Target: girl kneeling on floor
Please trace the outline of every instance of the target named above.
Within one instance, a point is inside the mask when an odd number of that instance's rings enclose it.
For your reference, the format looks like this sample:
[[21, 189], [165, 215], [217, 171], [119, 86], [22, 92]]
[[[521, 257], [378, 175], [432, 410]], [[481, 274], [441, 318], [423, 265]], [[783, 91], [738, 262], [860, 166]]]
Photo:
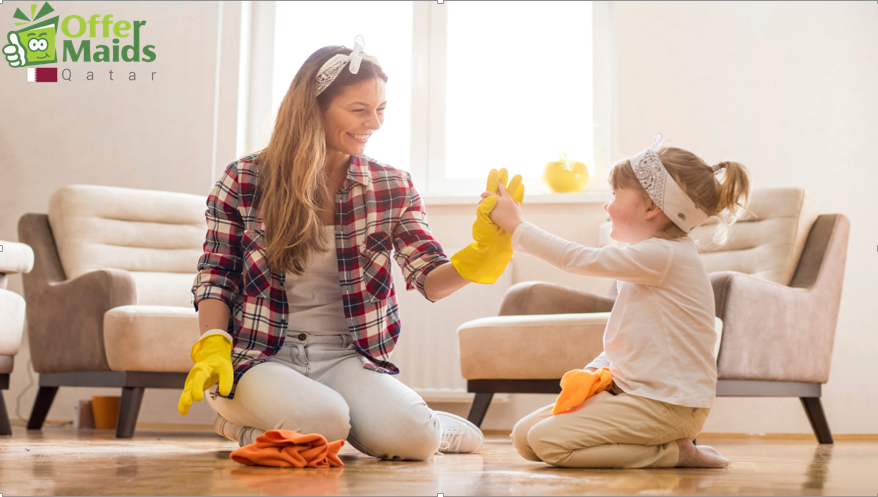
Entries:
[[[520, 208], [502, 188], [490, 218], [512, 236], [513, 249], [532, 254], [567, 272], [617, 279], [619, 292], [603, 336], [604, 351], [584, 369], [600, 377], [602, 368], [607, 368], [613, 379], [602, 373], [608, 388], [565, 412], [549, 405], [521, 419], [511, 432], [515, 448], [524, 458], [563, 467], [599, 468], [725, 467], [729, 462], [713, 448], [691, 443], [701, 430], [714, 402], [717, 372], [713, 350], [716, 342], [714, 293], [708, 276], [689, 231], [715, 215], [720, 219], [714, 242], [726, 244], [729, 226], [745, 208], [750, 181], [745, 167], [735, 162], [722, 162], [711, 167], [689, 151], [671, 147], [658, 147], [662, 134], [658, 134], [652, 147], [613, 166], [608, 177], [613, 190], [612, 199], [603, 206], [613, 223], [611, 238], [632, 245], [595, 249], [564, 240], [522, 220]], [[715, 175], [725, 174], [721, 183]]]

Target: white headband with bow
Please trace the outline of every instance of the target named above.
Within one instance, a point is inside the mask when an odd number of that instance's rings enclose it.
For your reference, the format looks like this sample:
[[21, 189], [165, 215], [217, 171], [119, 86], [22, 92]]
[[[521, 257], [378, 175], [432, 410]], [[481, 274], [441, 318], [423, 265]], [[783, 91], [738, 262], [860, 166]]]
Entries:
[[369, 60], [380, 67], [379, 61], [375, 57], [364, 53], [365, 41], [361, 35], [356, 35], [354, 48], [350, 55], [337, 54], [328, 60], [319, 70], [316, 77], [316, 95], [320, 95], [338, 76], [344, 67], [350, 63], [348, 67], [352, 74], [357, 74], [363, 59]]
[[635, 174], [639, 181], [650, 197], [671, 220], [686, 233], [706, 221], [710, 216], [699, 208], [695, 204], [683, 191], [667, 171], [665, 167], [661, 162], [656, 152], [658, 145], [662, 138], [662, 134], [657, 132], [652, 146], [631, 158], [630, 162]]

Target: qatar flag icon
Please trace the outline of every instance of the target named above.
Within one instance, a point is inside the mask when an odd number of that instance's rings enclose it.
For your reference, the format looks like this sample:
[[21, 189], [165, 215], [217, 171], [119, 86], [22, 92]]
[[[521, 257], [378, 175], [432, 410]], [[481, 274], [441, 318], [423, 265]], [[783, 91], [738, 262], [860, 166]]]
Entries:
[[31, 83], [36, 82], [57, 82], [57, 68], [27, 68], [27, 82]]

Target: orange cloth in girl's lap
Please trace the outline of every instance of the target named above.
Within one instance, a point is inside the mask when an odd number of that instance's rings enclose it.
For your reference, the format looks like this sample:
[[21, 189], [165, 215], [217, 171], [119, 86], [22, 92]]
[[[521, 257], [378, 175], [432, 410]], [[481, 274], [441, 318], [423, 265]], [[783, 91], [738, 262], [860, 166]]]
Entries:
[[558, 398], [552, 411], [553, 415], [558, 415], [582, 404], [589, 398], [596, 394], [611, 388], [613, 382], [613, 378], [608, 368], [605, 367], [593, 372], [588, 372], [584, 370], [572, 370], [567, 372], [562, 378], [561, 383], [562, 391]]
[[250, 466], [257, 465], [266, 466], [302, 468], [307, 467], [316, 468], [337, 467], [344, 466], [343, 462], [338, 458], [339, 449], [345, 444], [342, 439], [328, 444], [323, 435], [315, 434], [302, 435], [292, 430], [269, 430], [257, 438], [255, 443], [246, 445], [232, 452], [230, 457], [233, 461]]

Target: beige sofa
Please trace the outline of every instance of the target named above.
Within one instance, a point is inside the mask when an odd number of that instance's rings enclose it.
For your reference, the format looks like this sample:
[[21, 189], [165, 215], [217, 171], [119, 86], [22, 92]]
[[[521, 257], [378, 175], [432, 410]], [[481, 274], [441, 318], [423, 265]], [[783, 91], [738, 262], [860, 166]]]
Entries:
[[12, 435], [11, 425], [1, 390], [9, 388], [9, 380], [14, 364], [14, 356], [18, 353], [21, 342], [25, 317], [26, 304], [24, 299], [19, 295], [6, 289], [8, 284], [8, 274], [31, 272], [34, 264], [34, 255], [32, 249], [26, 244], [4, 241], [0, 240], [0, 435]]
[[192, 362], [188, 351], [199, 336], [197, 316], [190, 291], [204, 243], [206, 196], [91, 185], [72, 185], [56, 191], [50, 198], [48, 214], [26, 214], [19, 220], [19, 239], [33, 247], [36, 258], [33, 271], [24, 277], [30, 347], [35, 371], [40, 374], [39, 390], [28, 424], [29, 430], [41, 428], [59, 386], [121, 387], [122, 391], [117, 437], [132, 437], [145, 388], [182, 388]]
[[[753, 190], [749, 208], [755, 216], [733, 225], [731, 240], [724, 248], [706, 246], [716, 228], [715, 224], [699, 226], [690, 234], [699, 243], [702, 260], [709, 273], [715, 295], [717, 316], [723, 323], [718, 352], [718, 396], [799, 396], [820, 443], [832, 443], [832, 437], [820, 403], [821, 385], [828, 381], [845, 264], [850, 221], [842, 214], [819, 214], [819, 204], [812, 194], [799, 188]], [[582, 368], [602, 351], [602, 334], [616, 295], [600, 296], [544, 282], [523, 282], [512, 287], [505, 296], [499, 316], [467, 322], [458, 329], [462, 376], [468, 381], [468, 391], [476, 394], [468, 419], [480, 425], [495, 393], [560, 393], [559, 379], [569, 370]]]

